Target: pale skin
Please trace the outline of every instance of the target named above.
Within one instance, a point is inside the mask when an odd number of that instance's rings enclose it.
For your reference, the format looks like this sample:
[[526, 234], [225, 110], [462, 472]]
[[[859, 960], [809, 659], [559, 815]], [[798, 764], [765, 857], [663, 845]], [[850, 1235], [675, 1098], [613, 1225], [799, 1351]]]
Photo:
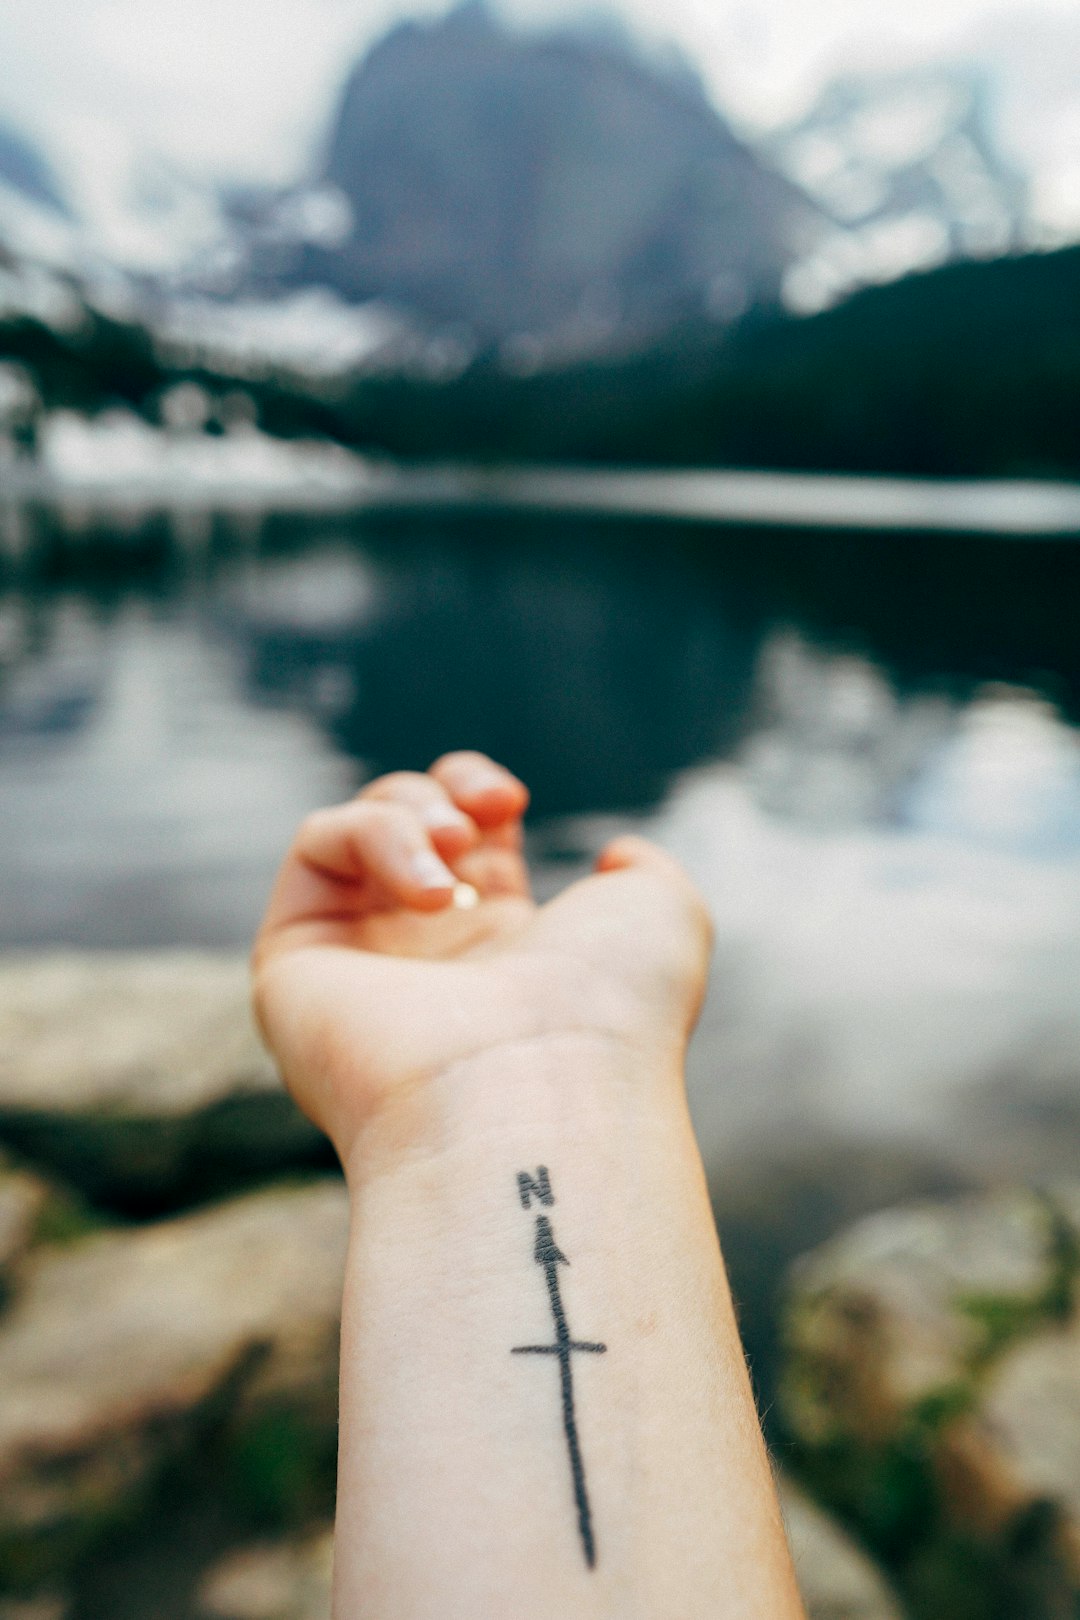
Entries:
[[[594, 873], [542, 907], [533, 902], [521, 844], [527, 789], [484, 755], [455, 753], [421, 773], [384, 776], [352, 801], [305, 820], [279, 875], [254, 951], [255, 1003], [262, 1030], [298, 1103], [334, 1142], [349, 1181], [351, 1229], [344, 1298], [334, 1620], [804, 1620], [747, 1375], [683, 1087], [684, 1053], [704, 992], [711, 938], [705, 907], [681, 867], [642, 838], [621, 838], [604, 849]], [[586, 1558], [555, 1355], [511, 1353], [513, 1347], [553, 1339], [552, 1306], [534, 1250], [539, 1205], [521, 1199], [516, 1176], [548, 1168], [553, 1202], [542, 1209], [569, 1264], [557, 1267], [561, 1296], [574, 1340], [604, 1341], [605, 1353], [573, 1355], [573, 1408], [595, 1544]]]

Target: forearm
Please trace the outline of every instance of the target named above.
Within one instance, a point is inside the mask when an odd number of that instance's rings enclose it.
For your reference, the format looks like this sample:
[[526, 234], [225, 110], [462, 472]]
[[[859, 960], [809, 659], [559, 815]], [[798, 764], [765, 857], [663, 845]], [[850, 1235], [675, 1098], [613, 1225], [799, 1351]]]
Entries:
[[494, 1050], [443, 1076], [416, 1106], [415, 1119], [376, 1124], [360, 1138], [348, 1168], [353, 1211], [343, 1327], [336, 1620], [515, 1620], [540, 1613], [578, 1620], [596, 1616], [658, 1620], [792, 1620], [801, 1615], [678, 1073], [639, 1072], [613, 1044], [571, 1036]]

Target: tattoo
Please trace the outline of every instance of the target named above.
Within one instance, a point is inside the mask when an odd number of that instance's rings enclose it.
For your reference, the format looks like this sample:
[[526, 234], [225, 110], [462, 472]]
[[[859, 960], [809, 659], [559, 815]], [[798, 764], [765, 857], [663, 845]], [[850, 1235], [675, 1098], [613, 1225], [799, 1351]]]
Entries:
[[554, 1203], [554, 1197], [551, 1191], [549, 1175], [546, 1166], [539, 1166], [535, 1179], [526, 1172], [520, 1172], [517, 1177], [517, 1181], [522, 1207], [528, 1210], [531, 1206], [531, 1198], [535, 1197], [542, 1205], [549, 1206]]
[[[572, 1339], [559, 1287], [557, 1266], [570, 1264], [557, 1245], [549, 1218], [545, 1215], [537, 1215], [533, 1259], [543, 1269], [555, 1327], [555, 1341], [548, 1344], [515, 1346], [511, 1354], [556, 1356], [559, 1363], [563, 1425], [568, 1449], [578, 1527], [586, 1562], [590, 1569], [596, 1565], [596, 1549], [591, 1510], [575, 1415], [572, 1363], [573, 1354], [579, 1352], [603, 1354], [606, 1344]], [[523, 1172], [518, 1175], [518, 1185], [523, 1207], [529, 1208], [530, 1194], [548, 1206], [554, 1202], [547, 1170], [541, 1166], [535, 1180]]]

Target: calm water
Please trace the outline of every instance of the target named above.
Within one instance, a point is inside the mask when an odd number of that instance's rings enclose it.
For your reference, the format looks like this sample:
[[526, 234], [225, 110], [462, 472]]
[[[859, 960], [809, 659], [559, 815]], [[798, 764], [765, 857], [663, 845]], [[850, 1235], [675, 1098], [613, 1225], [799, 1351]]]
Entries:
[[679, 854], [707, 894], [717, 920], [716, 974], [690, 1060], [691, 1097], [757, 1375], [770, 1398], [776, 1290], [787, 1260], [859, 1209], [992, 1177], [1074, 1172], [1080, 1147], [1080, 662], [1076, 633], [1080, 545], [749, 531], [550, 518], [97, 518], [74, 511], [0, 515], [0, 945], [10, 947], [245, 946], [296, 819], [392, 767], [422, 767], [448, 747], [477, 746], [508, 762], [533, 788], [530, 846], [542, 893], [571, 880], [612, 832], [635, 825]]
[[448, 747], [477, 746], [504, 760], [533, 787], [532, 852], [544, 893], [571, 879], [611, 832], [632, 822], [684, 857], [711, 899], [719, 924], [717, 983], [695, 1052], [695, 1108], [713, 1156], [747, 1139], [824, 1128], [872, 1139], [942, 1131], [943, 1107], [978, 1096], [963, 1140], [980, 1141], [1004, 1096], [1011, 1153], [1022, 1159], [1027, 1128], [1013, 1105], [1030, 1093], [1055, 1128], [1078, 1096], [1080, 933], [1080, 664], [1075, 631], [1080, 548], [1069, 544], [746, 531], [535, 517], [102, 517], [8, 512], [0, 619], [0, 939], [4, 947], [244, 946], [296, 818], [392, 767], [422, 767]]

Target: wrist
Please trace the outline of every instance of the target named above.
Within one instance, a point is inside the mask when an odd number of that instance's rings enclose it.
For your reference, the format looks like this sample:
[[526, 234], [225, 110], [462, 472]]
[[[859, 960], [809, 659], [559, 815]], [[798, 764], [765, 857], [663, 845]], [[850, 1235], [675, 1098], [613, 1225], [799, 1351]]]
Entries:
[[351, 1190], [376, 1177], [436, 1174], [439, 1168], [493, 1152], [528, 1163], [548, 1149], [594, 1152], [687, 1121], [682, 1053], [653, 1054], [599, 1031], [572, 1030], [505, 1040], [452, 1063], [412, 1084], [403, 1084], [356, 1128], [349, 1142], [338, 1146]]

